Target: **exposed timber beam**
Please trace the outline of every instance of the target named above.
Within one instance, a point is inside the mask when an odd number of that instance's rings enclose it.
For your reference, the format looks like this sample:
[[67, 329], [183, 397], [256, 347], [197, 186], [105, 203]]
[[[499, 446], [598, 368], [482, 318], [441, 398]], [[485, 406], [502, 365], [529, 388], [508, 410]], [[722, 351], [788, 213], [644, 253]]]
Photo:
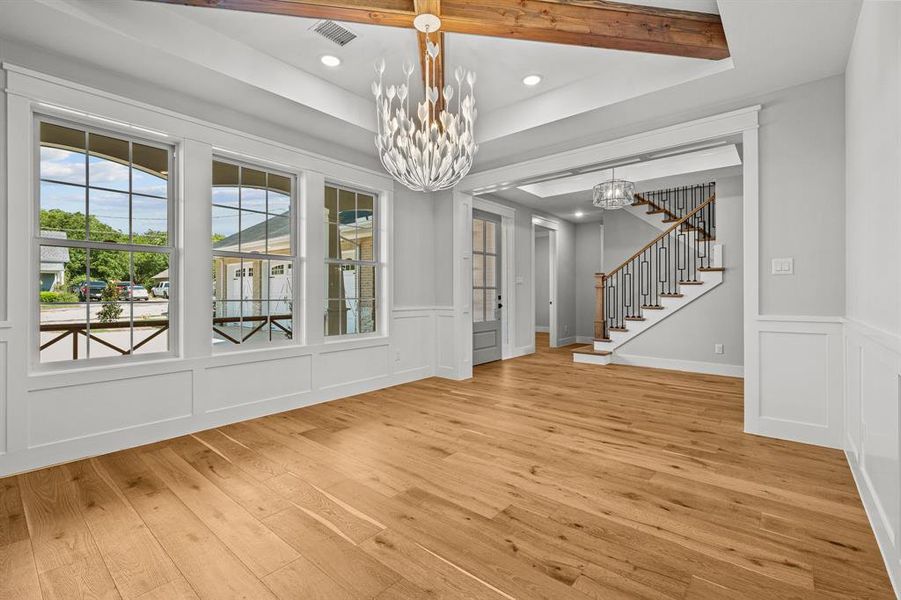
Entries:
[[[729, 50], [719, 15], [618, 3], [605, 0], [441, 0], [440, 13], [443, 32], [492, 36], [526, 40], [709, 59], [721, 59], [729, 56]], [[218, 8], [399, 27], [411, 27], [417, 10], [413, 0], [148, 0], [167, 3]]]

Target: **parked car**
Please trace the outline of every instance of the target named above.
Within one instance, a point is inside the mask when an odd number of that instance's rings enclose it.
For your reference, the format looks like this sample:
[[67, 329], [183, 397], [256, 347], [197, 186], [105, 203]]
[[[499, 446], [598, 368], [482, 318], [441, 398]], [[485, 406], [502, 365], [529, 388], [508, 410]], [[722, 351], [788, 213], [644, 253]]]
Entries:
[[107, 285], [106, 281], [85, 281], [79, 285], [78, 290], [79, 299], [82, 301], [91, 300], [102, 300], [102, 294]]
[[144, 286], [130, 282], [119, 282], [117, 285], [121, 299], [126, 300], [131, 299], [137, 301], [146, 301], [150, 298], [149, 294]]
[[169, 298], [169, 287], [170, 285], [168, 281], [164, 281], [159, 283], [151, 288], [151, 294], [155, 297]]

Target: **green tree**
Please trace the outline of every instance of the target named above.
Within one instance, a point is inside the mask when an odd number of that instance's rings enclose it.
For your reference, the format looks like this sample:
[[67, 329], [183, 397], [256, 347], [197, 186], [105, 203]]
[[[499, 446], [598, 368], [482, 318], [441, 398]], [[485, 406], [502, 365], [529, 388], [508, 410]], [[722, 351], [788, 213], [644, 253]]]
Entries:
[[102, 305], [97, 317], [99, 322], [104, 323], [109, 323], [117, 321], [123, 312], [123, 308], [118, 301], [119, 299], [119, 291], [114, 282], [109, 281], [101, 294]]
[[[98, 240], [120, 242], [127, 242], [127, 235], [104, 223], [95, 217], [86, 218], [84, 214], [79, 212], [71, 213], [58, 209], [40, 210], [40, 226], [42, 230], [62, 231], [66, 233], [68, 239], [84, 240], [86, 236], [86, 225], [90, 223], [91, 239]], [[83, 249], [77, 248], [69, 248], [69, 261], [66, 266], [66, 281], [69, 285], [83, 281], [86, 277], [87, 252]], [[98, 263], [96, 250], [92, 256], [92, 279], [103, 279], [118, 278], [122, 272], [121, 261], [109, 261], [109, 257], [102, 257]], [[126, 266], [123, 277], [127, 277], [127, 253], [117, 253], [126, 256], [125, 262]]]

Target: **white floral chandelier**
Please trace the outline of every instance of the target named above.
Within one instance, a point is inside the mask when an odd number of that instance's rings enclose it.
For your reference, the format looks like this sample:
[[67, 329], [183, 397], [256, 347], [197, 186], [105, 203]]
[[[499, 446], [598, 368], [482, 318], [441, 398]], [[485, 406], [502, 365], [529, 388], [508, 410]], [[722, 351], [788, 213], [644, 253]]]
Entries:
[[[385, 169], [399, 182], [414, 191], [432, 192], [451, 188], [468, 173], [478, 148], [475, 143], [473, 127], [477, 114], [474, 97], [475, 73], [459, 67], [453, 72], [457, 83], [457, 113], [449, 112], [455, 91], [452, 85], [447, 85], [441, 90], [434, 86], [435, 66], [440, 50], [428, 37], [440, 28], [440, 18], [425, 13], [416, 17], [413, 25], [426, 36], [426, 48], [423, 63], [425, 71], [424, 99], [417, 106], [415, 118], [410, 112], [410, 78], [414, 68], [408, 61], [403, 66], [406, 82], [397, 86], [383, 87], [382, 77], [385, 70], [384, 58], [376, 64], [377, 80], [372, 83], [372, 91], [376, 99], [378, 128], [375, 140], [380, 159]], [[439, 93], [443, 95], [444, 109], [439, 110]], [[464, 96], [464, 79], [469, 89]]]

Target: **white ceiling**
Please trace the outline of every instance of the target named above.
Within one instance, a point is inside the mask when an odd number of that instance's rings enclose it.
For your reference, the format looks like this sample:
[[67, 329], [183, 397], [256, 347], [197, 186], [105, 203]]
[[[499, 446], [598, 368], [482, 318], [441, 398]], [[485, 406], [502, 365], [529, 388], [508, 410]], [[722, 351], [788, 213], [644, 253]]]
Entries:
[[[10, 40], [29, 50], [20, 53], [23, 64], [145, 100], [166, 96], [173, 108], [192, 114], [200, 106], [222, 106], [221, 114], [249, 113], [279, 140], [307, 135], [323, 141], [312, 149], [370, 165], [378, 165], [373, 151], [374, 108], [368, 91], [374, 59], [384, 55], [397, 78], [403, 59], [416, 49], [413, 33], [404, 29], [348, 24], [360, 37], [342, 50], [308, 31], [313, 20], [126, 0], [24, 0], [2, 3], [0, 43]], [[446, 37], [449, 67], [461, 62], [478, 70], [479, 151], [475, 171], [604, 139], [623, 131], [639, 131], [660, 119], [679, 120], [711, 107], [733, 106], [744, 98], [843, 72], [860, 0], [629, 0], [634, 3], [721, 13], [733, 57], [719, 62], [450, 34]], [[337, 54], [345, 60], [339, 69], [328, 70], [317, 61], [323, 52]], [[537, 71], [546, 78], [537, 88], [522, 87], [521, 76]], [[140, 86], [146, 80], [155, 87], [149, 92]]]
[[[402, 63], [409, 58], [418, 69], [418, 45], [413, 30], [356, 23], [343, 24], [359, 37], [342, 48], [311, 31], [317, 20], [303, 18], [126, 0], [113, 3], [88, 0], [34, 0], [17, 3], [0, 25], [0, 32], [77, 56], [84, 52], [83, 40], [93, 37], [92, 27], [127, 38], [129, 43], [143, 46], [146, 60], [186, 61], [368, 130], [376, 130], [370, 85], [374, 77], [373, 64], [383, 56], [389, 65], [388, 76], [400, 81]], [[446, 34], [447, 73], [459, 64], [477, 71], [476, 97], [481, 122], [475, 133], [480, 143], [731, 68], [731, 59], [715, 61], [458, 34]], [[67, 16], [65, 32], [47, 26], [41, 11], [54, 10]], [[334, 69], [323, 66], [319, 59], [326, 53], [338, 56], [343, 63]], [[544, 77], [540, 84], [532, 88], [522, 85], [523, 76], [536, 73]], [[119, 70], [134, 71], [134, 65], [120, 61]], [[110, 52], [106, 63], [115, 63], [117, 52]]]
[[[716, 61], [460, 34], [445, 34], [446, 73], [451, 74], [457, 65], [477, 71], [477, 99], [481, 126], [477, 131], [478, 141], [483, 142], [565, 117], [731, 68], [731, 60]], [[374, 77], [373, 64], [383, 56], [388, 64], [387, 78], [402, 82], [401, 66], [406, 59], [418, 67], [418, 47], [415, 32], [407, 29], [352, 23], [341, 24], [359, 37], [342, 48], [311, 31], [319, 21], [314, 19], [179, 6], [162, 6], [157, 10], [167, 10], [335, 85], [367, 102], [371, 100], [370, 84]], [[343, 61], [338, 68], [325, 67], [319, 60], [323, 54], [335, 55]], [[530, 74], [541, 74], [542, 82], [533, 88], [522, 85], [522, 78]], [[679, 6], [679, 2], [661, 1], [661, 5]], [[710, 2], [699, 2], [697, 8], [709, 7]]]

